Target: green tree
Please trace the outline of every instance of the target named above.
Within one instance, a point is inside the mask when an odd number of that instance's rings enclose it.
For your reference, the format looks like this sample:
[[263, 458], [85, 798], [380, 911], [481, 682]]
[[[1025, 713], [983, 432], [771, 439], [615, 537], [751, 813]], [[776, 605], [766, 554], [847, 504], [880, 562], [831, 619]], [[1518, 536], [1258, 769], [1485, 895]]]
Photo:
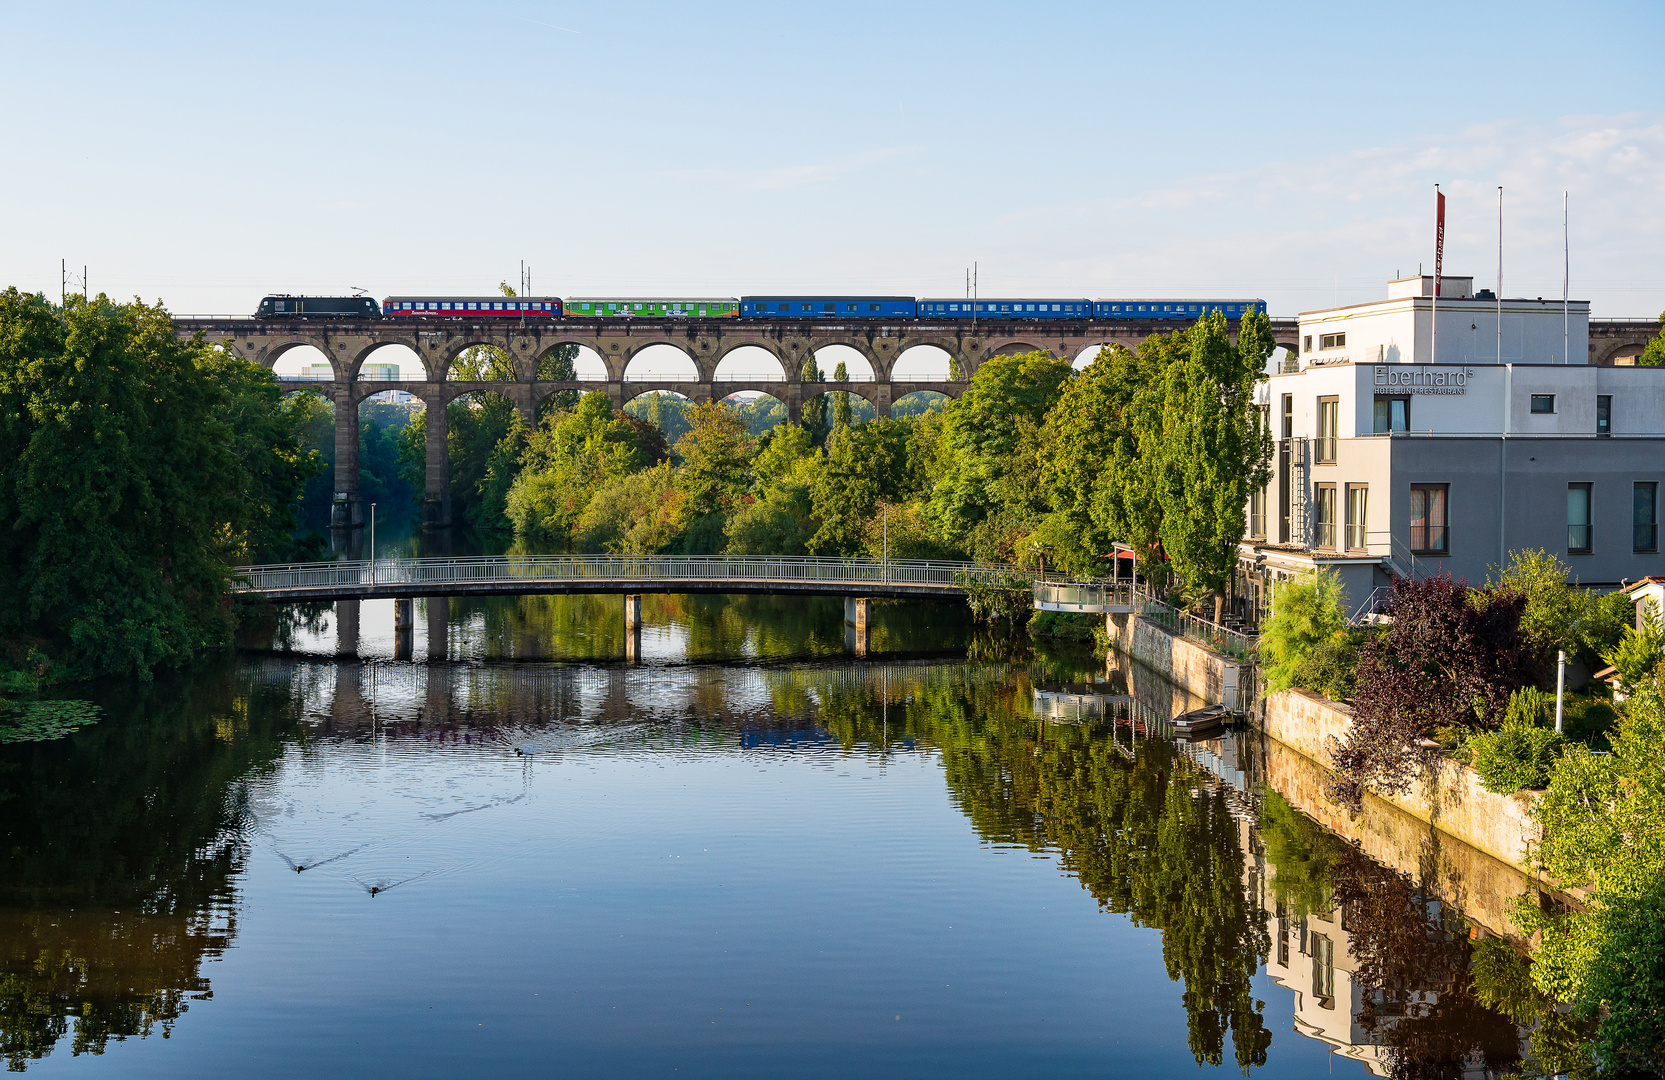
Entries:
[[609, 396], [601, 391], [583, 395], [575, 411], [548, 413], [539, 427], [526, 438], [524, 451], [518, 456], [519, 469], [504, 498], [506, 516], [519, 535], [566, 542], [593, 495], [607, 483], [646, 467], [665, 453], [656, 428], [614, 412]]
[[1665, 705], [1657, 687], [1649, 685], [1629, 698], [1612, 742], [1612, 755], [1599, 755], [1578, 744], [1568, 745], [1555, 765], [1548, 790], [1534, 812], [1543, 827], [1543, 842], [1535, 852], [1544, 868], [1564, 888], [1583, 889], [1584, 908], [1555, 913], [1524, 902], [1516, 914], [1525, 931], [1543, 935], [1531, 974], [1538, 988], [1572, 1005], [1574, 1015], [1598, 1020], [1596, 1053], [1603, 1069], [1665, 1072]]
[[819, 527], [807, 545], [813, 554], [847, 555], [860, 553], [866, 546], [869, 523], [877, 512], [879, 502], [900, 502], [912, 494], [907, 458], [909, 426], [906, 421], [877, 420], [854, 428], [836, 425], [829, 439], [824, 466], [815, 472], [812, 493], [812, 505]]
[[[833, 430], [836, 431], [841, 428], [851, 427], [851, 411], [850, 394], [846, 392], [836, 392], [831, 395], [833, 399]], [[833, 378], [834, 383], [844, 384], [848, 382], [848, 375], [845, 363], [841, 360], [835, 367]]]
[[1268, 318], [1259, 312], [1245, 315], [1239, 323], [1237, 343], [1231, 342], [1225, 314], [1216, 311], [1168, 340], [1176, 354], [1167, 366], [1160, 452], [1154, 462], [1161, 480], [1161, 544], [1173, 567], [1194, 588], [1214, 591], [1218, 617], [1221, 594], [1235, 565], [1237, 548], [1246, 530], [1245, 509], [1251, 492], [1269, 483], [1272, 443], [1254, 401], [1255, 385], [1264, 378], [1265, 361], [1275, 347]]
[[749, 486], [748, 466], [753, 444], [739, 411], [723, 401], [715, 401], [693, 406], [690, 431], [679, 440], [675, 448], [683, 463], [676, 477], [685, 554], [712, 554], [722, 548], [724, 519], [744, 506], [742, 499]]
[[1602, 659], [1616, 670], [1621, 689], [1627, 694], [1658, 685], [1660, 666], [1665, 659], [1665, 632], [1657, 613], [1651, 605], [1643, 610], [1640, 627], [1627, 624], [1617, 645], [1602, 654]]
[[975, 557], [1023, 561], [1028, 553], [1024, 543], [1046, 509], [1038, 468], [1039, 435], [1047, 415], [1061, 396], [1063, 384], [1072, 374], [1071, 366], [1044, 352], [992, 357], [979, 368], [964, 396], [948, 411], [943, 436], [949, 458], [931, 495], [930, 510], [936, 532], [965, 546]]
[[[829, 431], [826, 394], [810, 395], [809, 388], [805, 386], [802, 410], [803, 426], [810, 434], [814, 444], [819, 447], [824, 443]], [[804, 384], [825, 382], [824, 373], [819, 369], [813, 353], [803, 362], [800, 377]]]
[[578, 516], [573, 535], [574, 548], [584, 552], [609, 552], [617, 554], [655, 554], [667, 551], [677, 536], [679, 525], [675, 517], [676, 495], [673, 471], [668, 462], [662, 462], [648, 469], [611, 478], [596, 490]]
[[633, 399], [625, 405], [624, 411], [629, 415], [658, 428], [667, 444], [673, 446], [690, 428], [687, 418], [688, 402], [679, 396], [665, 392], [654, 391]]
[[0, 295], [0, 516], [9, 526], [0, 532], [0, 644], [11, 664], [83, 674], [135, 674], [142, 676], [229, 640], [229, 610], [221, 605], [233, 562], [276, 549], [295, 523], [298, 496], [318, 462], [302, 445], [307, 403], [284, 403], [274, 377], [201, 341], [179, 341], [166, 310], [138, 303], [116, 305], [103, 296], [57, 308], [41, 297], [9, 289]]
[[1662, 325], [1661, 333], [1647, 343], [1643, 353], [1638, 357], [1636, 363], [1640, 366], [1665, 366], [1665, 313], [1662, 313], [1660, 320]]
[[1138, 364], [1134, 355], [1119, 347], [1104, 347], [1085, 370], [1065, 380], [1058, 403], [1047, 413], [1039, 450], [1040, 476], [1050, 512], [1046, 530], [1048, 552], [1056, 565], [1079, 575], [1096, 576], [1104, 571], [1103, 555], [1109, 552], [1113, 542], [1132, 535], [1112, 509], [1123, 479], [1115, 464], [1139, 459], [1132, 410], [1140, 387]]

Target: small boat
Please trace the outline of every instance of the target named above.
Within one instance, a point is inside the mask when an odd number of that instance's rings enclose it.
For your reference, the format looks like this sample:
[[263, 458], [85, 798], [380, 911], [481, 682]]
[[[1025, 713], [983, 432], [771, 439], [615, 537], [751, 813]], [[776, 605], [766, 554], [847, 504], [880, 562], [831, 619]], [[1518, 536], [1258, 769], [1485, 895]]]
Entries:
[[1177, 735], [1185, 738], [1210, 737], [1222, 731], [1230, 718], [1229, 711], [1222, 703], [1189, 711], [1174, 718], [1171, 723]]

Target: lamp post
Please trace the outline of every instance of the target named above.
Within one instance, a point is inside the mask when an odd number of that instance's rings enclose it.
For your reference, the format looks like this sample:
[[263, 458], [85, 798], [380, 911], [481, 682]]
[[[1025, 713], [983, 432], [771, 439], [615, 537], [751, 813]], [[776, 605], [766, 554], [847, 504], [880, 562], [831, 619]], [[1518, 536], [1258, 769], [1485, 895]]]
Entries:
[[375, 512], [377, 504], [373, 502], [370, 505], [370, 522], [369, 555], [371, 583], [373, 586], [376, 581], [375, 550]]
[[890, 580], [890, 571], [888, 563], [888, 502], [881, 501], [882, 517], [882, 562], [885, 582], [888, 584]]
[[1558, 651], [1557, 687], [1555, 717], [1555, 730], [1557, 734], [1561, 734], [1563, 730], [1563, 705], [1565, 674], [1565, 649]]

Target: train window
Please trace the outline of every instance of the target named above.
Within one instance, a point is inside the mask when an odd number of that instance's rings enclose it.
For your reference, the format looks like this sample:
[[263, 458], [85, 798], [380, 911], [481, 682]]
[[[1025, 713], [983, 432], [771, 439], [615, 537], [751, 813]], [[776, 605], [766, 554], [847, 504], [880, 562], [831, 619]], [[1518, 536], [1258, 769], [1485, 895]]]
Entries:
[[869, 304], [869, 312], [880, 312], [880, 305], [876, 303]]
[[851, 303], [846, 305], [846, 312], [856, 312], [858, 309], [858, 304]]

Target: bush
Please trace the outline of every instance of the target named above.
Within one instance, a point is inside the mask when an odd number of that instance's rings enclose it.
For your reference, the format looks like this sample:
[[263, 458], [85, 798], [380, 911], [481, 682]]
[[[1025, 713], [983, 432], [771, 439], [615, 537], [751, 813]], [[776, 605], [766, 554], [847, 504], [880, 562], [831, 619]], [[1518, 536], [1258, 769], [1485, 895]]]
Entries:
[[1497, 731], [1476, 734], [1467, 742], [1471, 763], [1487, 790], [1499, 794], [1509, 794], [1524, 788], [1541, 788], [1547, 786], [1564, 738], [1543, 724], [1553, 704], [1552, 696], [1527, 686], [1511, 694], [1504, 724]]
[[[1345, 652], [1333, 644], [1337, 638], [1347, 638], [1348, 627], [1341, 601], [1341, 584], [1337, 575], [1324, 571], [1313, 571], [1276, 584], [1273, 594], [1273, 614], [1262, 629], [1260, 645], [1269, 690], [1273, 692], [1299, 685], [1316, 690], [1313, 666], [1321, 647], [1331, 645], [1331, 654], [1325, 657], [1324, 677], [1331, 682], [1337, 681], [1334, 665], [1345, 662]], [[1352, 662], [1356, 667], [1356, 645]]]
[[1306, 664], [1304, 681], [1308, 688], [1332, 700], [1339, 701], [1352, 699], [1356, 686], [1356, 674], [1361, 643], [1367, 635], [1356, 631], [1339, 634], [1319, 644], [1312, 652]]

